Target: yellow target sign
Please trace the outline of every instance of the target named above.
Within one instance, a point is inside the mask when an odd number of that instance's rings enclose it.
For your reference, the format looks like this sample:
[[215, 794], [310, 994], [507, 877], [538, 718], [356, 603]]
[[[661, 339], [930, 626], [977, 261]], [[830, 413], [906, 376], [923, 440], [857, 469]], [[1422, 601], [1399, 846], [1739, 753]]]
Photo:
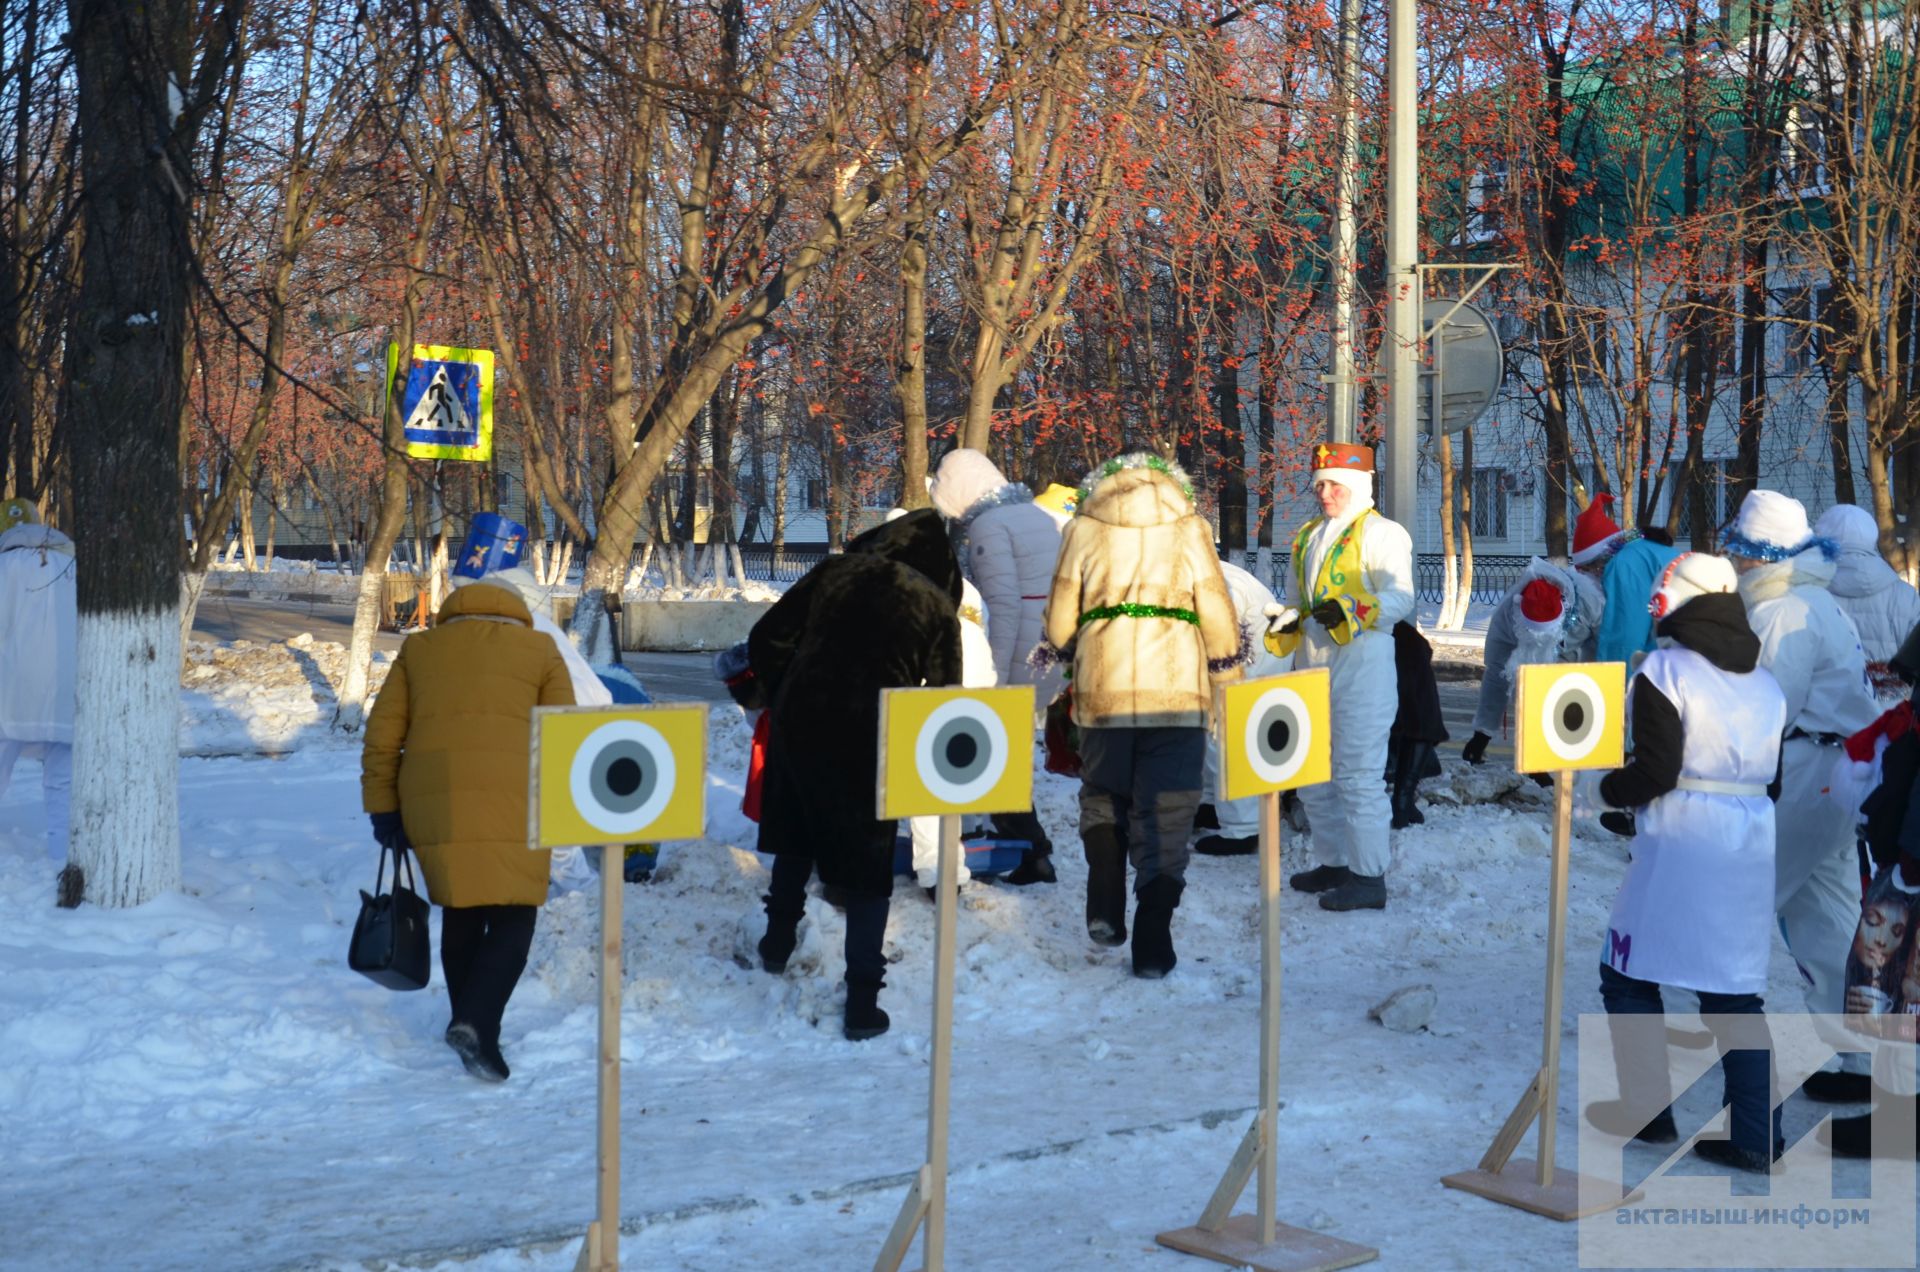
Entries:
[[883, 689], [879, 740], [878, 815], [883, 821], [915, 816], [1026, 811], [1032, 807], [1032, 746], [1034, 691], [1030, 685], [992, 689]]
[[1230, 684], [1220, 689], [1215, 716], [1220, 732], [1220, 798], [1230, 800], [1318, 784], [1330, 780], [1329, 672], [1322, 668]]
[[1525, 772], [1618, 768], [1624, 761], [1624, 665], [1618, 662], [1580, 664], [1536, 664], [1520, 668], [1517, 703], [1518, 731], [1515, 769]]
[[706, 704], [642, 707], [555, 707], [535, 709], [533, 720], [532, 789], [529, 804], [529, 845], [536, 849], [697, 839], [704, 833]]

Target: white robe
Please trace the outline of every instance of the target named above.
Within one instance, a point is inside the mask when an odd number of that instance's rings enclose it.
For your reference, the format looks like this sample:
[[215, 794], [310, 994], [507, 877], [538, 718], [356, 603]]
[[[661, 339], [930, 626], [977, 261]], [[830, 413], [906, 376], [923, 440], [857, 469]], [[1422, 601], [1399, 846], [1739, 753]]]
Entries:
[[[1649, 654], [1636, 674], [1675, 706], [1683, 732], [1681, 787], [1638, 809], [1630, 865], [1610, 915], [1601, 961], [1623, 975], [1691, 990], [1723, 994], [1761, 994], [1767, 986], [1774, 904], [1775, 809], [1764, 789], [1775, 777], [1786, 714], [1784, 697], [1773, 677], [1762, 668], [1746, 674], [1724, 671], [1696, 652], [1674, 645]], [[1690, 781], [1736, 784], [1752, 789], [1745, 795], [1683, 788]]]
[[[990, 688], [998, 683], [998, 662], [988, 634], [989, 613], [979, 591], [971, 581], [962, 580], [963, 595], [960, 608], [960, 624], [962, 663], [962, 686], [968, 688]], [[917, 882], [924, 887], [934, 887], [938, 882], [939, 818], [933, 815], [908, 819], [912, 850], [912, 863]], [[957, 878], [963, 883], [972, 877], [962, 855]], [[975, 819], [963, 819], [963, 829]]]

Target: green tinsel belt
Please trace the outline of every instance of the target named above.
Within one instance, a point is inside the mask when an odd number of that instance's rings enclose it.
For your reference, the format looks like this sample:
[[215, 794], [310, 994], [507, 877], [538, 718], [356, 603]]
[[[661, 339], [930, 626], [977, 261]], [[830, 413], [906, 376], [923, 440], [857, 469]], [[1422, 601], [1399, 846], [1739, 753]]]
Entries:
[[1191, 610], [1133, 603], [1125, 603], [1097, 608], [1082, 613], [1079, 617], [1078, 624], [1083, 627], [1093, 621], [1120, 617], [1173, 619], [1199, 626], [1199, 618], [1196, 612]]

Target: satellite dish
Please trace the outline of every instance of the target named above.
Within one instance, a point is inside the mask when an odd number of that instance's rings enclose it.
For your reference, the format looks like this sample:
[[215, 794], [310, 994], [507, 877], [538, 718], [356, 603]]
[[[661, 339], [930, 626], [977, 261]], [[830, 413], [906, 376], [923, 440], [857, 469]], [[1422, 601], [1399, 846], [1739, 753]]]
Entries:
[[1472, 304], [1444, 299], [1428, 299], [1423, 304], [1423, 327], [1429, 331], [1429, 365], [1423, 369], [1417, 419], [1428, 436], [1435, 432], [1431, 417], [1436, 396], [1439, 402], [1440, 432], [1449, 435], [1462, 431], [1483, 417], [1493, 404], [1504, 375], [1504, 352], [1498, 335], [1487, 315]]

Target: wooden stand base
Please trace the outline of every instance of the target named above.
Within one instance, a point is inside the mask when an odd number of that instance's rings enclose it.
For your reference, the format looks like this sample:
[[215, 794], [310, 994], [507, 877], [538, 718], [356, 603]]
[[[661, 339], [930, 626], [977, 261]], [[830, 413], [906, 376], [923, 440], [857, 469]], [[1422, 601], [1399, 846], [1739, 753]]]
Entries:
[[1327, 1234], [1276, 1223], [1273, 1243], [1261, 1243], [1259, 1218], [1252, 1214], [1240, 1214], [1230, 1217], [1217, 1232], [1197, 1226], [1157, 1234], [1157, 1243], [1177, 1251], [1260, 1272], [1328, 1272], [1372, 1261], [1378, 1257], [1377, 1250]]
[[[1501, 1172], [1476, 1169], [1446, 1176], [1441, 1180], [1444, 1185], [1564, 1222], [1612, 1210], [1633, 1199], [1635, 1193], [1619, 1194], [1618, 1185], [1582, 1177], [1578, 1172], [1556, 1166], [1552, 1183], [1543, 1187], [1538, 1181], [1538, 1164], [1532, 1159], [1512, 1159]], [[1583, 1206], [1581, 1198], [1596, 1199]]]

